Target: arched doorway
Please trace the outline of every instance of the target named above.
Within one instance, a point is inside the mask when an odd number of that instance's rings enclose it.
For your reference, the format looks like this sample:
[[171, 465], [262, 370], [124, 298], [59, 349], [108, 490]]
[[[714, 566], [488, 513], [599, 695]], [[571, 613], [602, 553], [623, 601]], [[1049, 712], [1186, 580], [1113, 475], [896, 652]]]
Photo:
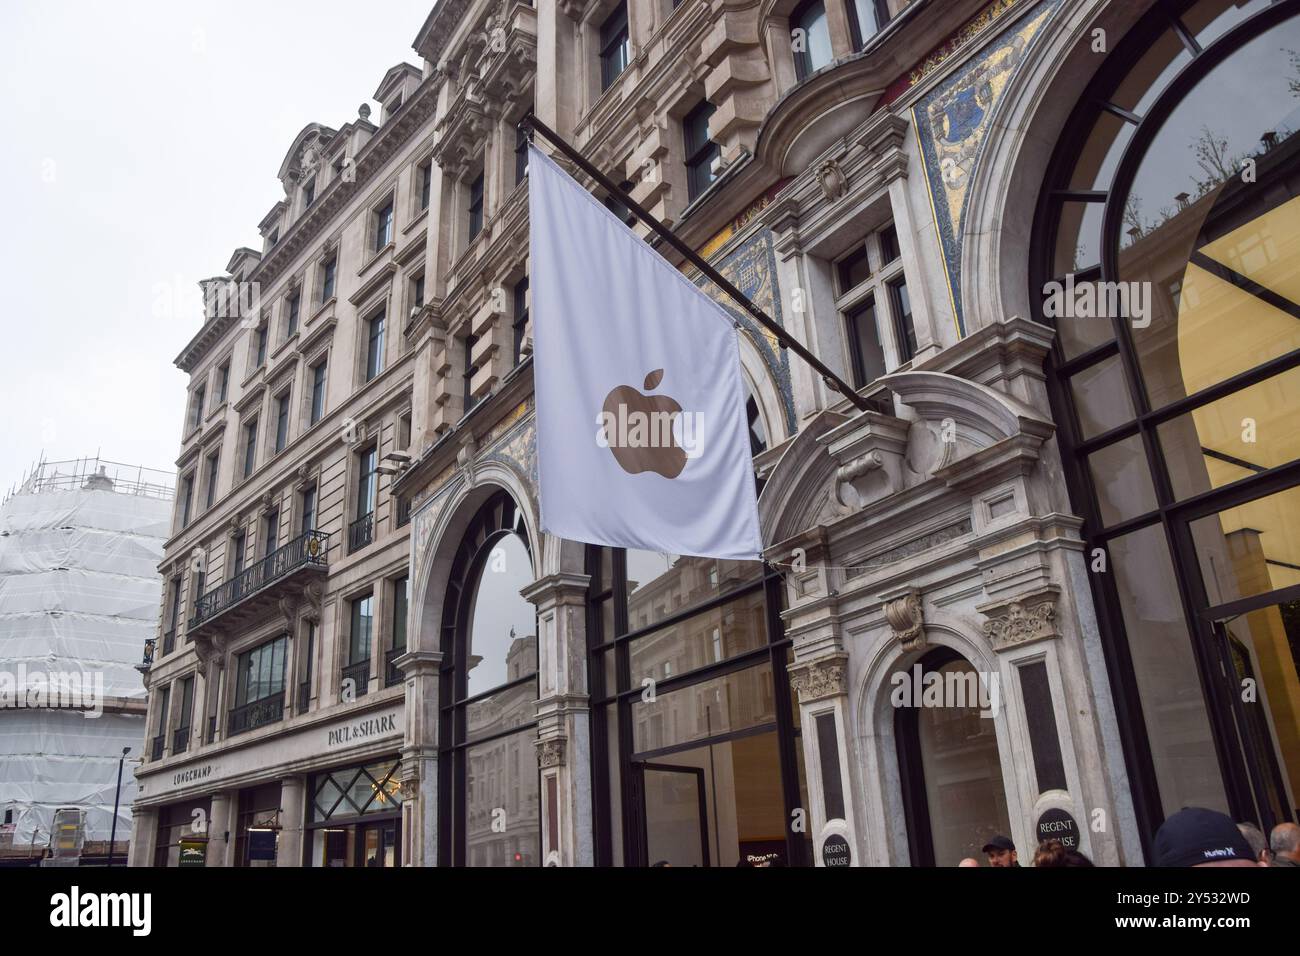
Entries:
[[538, 652], [535, 609], [519, 592], [534, 580], [532, 549], [522, 512], [507, 491], [497, 491], [479, 508], [467, 527], [454, 556], [443, 604], [440, 647], [444, 658], [440, 678], [439, 759], [439, 866], [534, 866], [540, 864], [540, 823], [538, 769], [535, 749]]
[[[906, 672], [895, 672], [895, 735], [912, 865], [917, 866], [955, 866], [965, 857], [981, 858], [981, 848], [994, 835], [1010, 833], [1011, 829], [994, 721], [980, 702], [980, 676], [967, 659], [951, 648], [937, 646]], [[927, 690], [938, 689], [933, 696]]]

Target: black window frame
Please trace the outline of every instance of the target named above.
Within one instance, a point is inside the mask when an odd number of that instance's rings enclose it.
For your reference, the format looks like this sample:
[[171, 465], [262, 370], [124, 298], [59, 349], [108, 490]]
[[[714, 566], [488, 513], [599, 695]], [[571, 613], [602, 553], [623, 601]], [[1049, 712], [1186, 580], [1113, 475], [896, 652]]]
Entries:
[[378, 377], [384, 369], [384, 352], [386, 332], [386, 310], [382, 309], [372, 315], [367, 321], [367, 344], [365, 356], [365, 364], [363, 381], [368, 383]]
[[324, 416], [328, 369], [328, 361], [323, 358], [311, 367], [312, 375], [312, 383], [311, 402], [309, 416], [309, 424], [314, 427]]
[[[826, 22], [827, 34], [829, 39], [829, 13], [826, 6], [826, 0], [805, 0], [788, 16], [792, 35], [795, 29], [803, 29], [805, 33], [805, 42], [803, 51], [792, 50], [797, 80], [802, 81], [834, 61], [834, 55], [825, 63], [817, 64], [812, 61], [811, 31], [804, 23], [805, 18], [816, 8], [820, 8], [822, 17]], [[845, 0], [851, 11], [854, 0]]]
[[471, 244], [482, 231], [484, 223], [484, 197], [485, 193], [484, 172], [480, 171], [475, 178], [468, 183], [467, 188], [468, 240]]
[[375, 209], [374, 230], [372, 238], [374, 243], [373, 252], [378, 253], [393, 241], [395, 227], [394, 214], [394, 199], [390, 196], [384, 203]]
[[515, 285], [512, 291], [512, 365], [518, 365], [522, 357], [522, 349], [527, 323], [529, 318], [528, 297], [529, 279], [525, 275]]
[[[715, 112], [717, 108], [707, 100], [703, 100], [682, 118], [685, 149], [685, 162], [688, 180], [688, 202], [694, 202], [717, 180], [712, 171], [713, 160], [721, 155], [720, 147], [708, 137], [708, 121]], [[700, 142], [701, 125], [704, 139]]]
[[601, 93], [605, 92], [622, 74], [630, 63], [630, 33], [628, 15], [628, 6], [626, 0], [621, 0], [600, 25], [598, 32], [601, 75]]

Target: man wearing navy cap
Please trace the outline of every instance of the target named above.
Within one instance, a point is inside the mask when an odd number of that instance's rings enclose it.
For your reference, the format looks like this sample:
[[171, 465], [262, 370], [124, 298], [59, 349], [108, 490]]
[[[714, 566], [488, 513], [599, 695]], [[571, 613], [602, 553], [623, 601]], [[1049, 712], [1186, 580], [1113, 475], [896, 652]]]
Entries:
[[1154, 843], [1155, 865], [1159, 867], [1196, 867], [1259, 866], [1251, 847], [1232, 819], [1223, 813], [1205, 808], [1192, 807], [1182, 809], [1165, 820], [1156, 833]]
[[983, 846], [982, 850], [988, 857], [990, 867], [1005, 868], [1020, 867], [1014, 843], [1007, 837], [1003, 835], [995, 835]]

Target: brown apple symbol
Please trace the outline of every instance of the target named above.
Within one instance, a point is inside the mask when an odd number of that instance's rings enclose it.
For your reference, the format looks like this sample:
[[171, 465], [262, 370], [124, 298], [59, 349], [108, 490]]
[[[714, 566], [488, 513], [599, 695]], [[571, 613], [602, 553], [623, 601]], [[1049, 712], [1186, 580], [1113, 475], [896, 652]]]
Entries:
[[[672, 480], [682, 472], [688, 459], [686, 452], [679, 446], [673, 433], [674, 419], [683, 412], [681, 405], [671, 397], [646, 395], [631, 386], [621, 385], [614, 388], [605, 399], [602, 411], [602, 423], [606, 442], [620, 467], [630, 475], [650, 471]], [[664, 370], [651, 371], [645, 378], [643, 386], [646, 391], [653, 391], [663, 379]]]

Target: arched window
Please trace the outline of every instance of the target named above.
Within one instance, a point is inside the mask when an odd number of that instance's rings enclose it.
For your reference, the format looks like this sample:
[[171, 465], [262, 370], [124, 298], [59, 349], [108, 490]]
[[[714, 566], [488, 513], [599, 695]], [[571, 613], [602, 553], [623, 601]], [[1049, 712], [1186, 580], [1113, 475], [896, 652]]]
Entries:
[[[955, 866], [964, 858], [982, 859], [981, 849], [992, 836], [1010, 834], [1009, 817], [993, 719], [981, 702], [989, 702], [987, 685], [982, 699], [980, 677], [968, 660], [949, 648], [939, 647], [920, 660], [920, 682], [912, 670], [896, 676], [894, 683], [895, 727], [912, 862], [916, 866]], [[928, 686], [939, 688], [934, 699], [925, 692]]]
[[540, 865], [540, 824], [538, 770], [535, 753], [538, 650], [535, 609], [519, 592], [534, 580], [529, 540], [521, 514], [512, 498], [504, 490], [493, 495], [475, 514], [455, 556], [444, 602], [441, 643], [444, 662], [441, 683], [439, 770], [440, 800], [439, 865], [498, 866], [531, 866]]
[[817, 70], [829, 64], [833, 57], [825, 6], [823, 0], [810, 0], [797, 8], [790, 17], [791, 37], [798, 80], [803, 80]]
[[[1148, 836], [1167, 814], [1187, 805], [1214, 807], [1267, 828], [1297, 814], [1294, 798], [1300, 791], [1300, 731], [1292, 702], [1300, 698], [1300, 602], [1300, 430], [1293, 397], [1300, 392], [1300, 199], [1299, 18], [1296, 5], [1254, 0], [1200, 0], [1157, 5], [1116, 45], [1065, 124], [1040, 197], [1031, 288], [1042, 321], [1058, 331], [1048, 371], [1059, 438], [1092, 562], [1094, 588], [1139, 818]], [[1241, 687], [1248, 678], [1259, 696], [1243, 705]]]

